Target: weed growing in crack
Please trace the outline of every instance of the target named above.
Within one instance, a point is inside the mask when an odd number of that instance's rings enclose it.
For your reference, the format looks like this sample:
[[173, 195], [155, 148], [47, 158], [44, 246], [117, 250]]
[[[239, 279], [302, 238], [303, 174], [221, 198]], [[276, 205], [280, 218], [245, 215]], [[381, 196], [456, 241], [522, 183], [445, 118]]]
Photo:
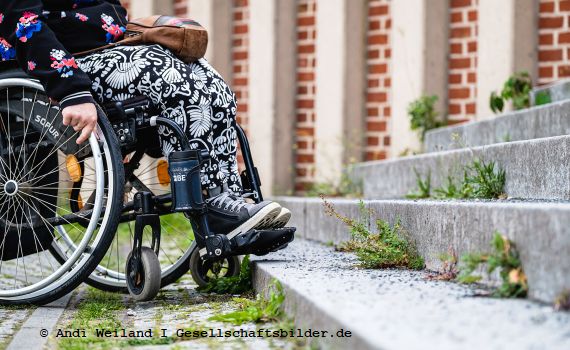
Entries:
[[416, 175], [416, 180], [417, 188], [416, 192], [413, 192], [406, 195], [406, 198], [411, 199], [426, 199], [431, 197], [431, 172], [430, 170], [424, 180], [419, 172], [414, 168], [414, 171]]
[[360, 217], [355, 220], [338, 213], [333, 204], [329, 202], [321, 195], [326, 214], [337, 218], [345, 224], [350, 230], [352, 236], [351, 240], [341, 243], [336, 250], [347, 252], [354, 252], [357, 256], [362, 267], [367, 268], [385, 268], [404, 267], [418, 270], [424, 268], [424, 260], [418, 253], [416, 248], [408, 234], [401, 226], [398, 219], [394, 225], [382, 220], [376, 220], [376, 225], [377, 233], [371, 233], [368, 227], [372, 210], [366, 208], [362, 200], [360, 203]]
[[209, 318], [209, 320], [233, 323], [233, 324], [238, 325], [248, 322], [258, 322], [277, 321], [281, 320], [284, 315], [282, 307], [285, 297], [282, 285], [277, 280], [273, 280], [268, 289], [269, 295], [268, 299], [259, 294], [258, 294], [254, 300], [243, 298], [234, 298], [233, 300], [239, 303], [239, 310], [225, 314], [215, 315]]
[[560, 311], [570, 311], [570, 289], [566, 289], [557, 296], [555, 300], [554, 306], [555, 310]]
[[198, 287], [197, 290], [204, 293], [231, 294], [242, 294], [251, 290], [252, 290], [252, 276], [249, 255], [246, 255], [241, 262], [240, 272], [238, 276], [223, 277], [212, 279], [204, 286]]
[[474, 160], [471, 164], [464, 167], [463, 172], [463, 178], [461, 182], [457, 183], [453, 176], [448, 175], [443, 185], [433, 190], [434, 196], [431, 195], [431, 173], [429, 171], [425, 180], [421, 176], [414, 168], [416, 175], [417, 191], [406, 196], [408, 199], [425, 199], [429, 198], [444, 199], [498, 199], [507, 198], [504, 189], [506, 181], [506, 174], [505, 170], [498, 168], [494, 162], [487, 163], [479, 160]]
[[482, 276], [473, 273], [480, 265], [485, 264], [487, 268], [487, 273], [490, 274], [498, 269], [502, 282], [500, 286], [493, 291], [492, 295], [496, 297], [507, 298], [521, 298], [526, 297], [528, 289], [526, 276], [522, 268], [518, 253], [513, 243], [503, 235], [495, 232], [491, 245], [494, 251], [488, 254], [476, 253], [465, 254], [461, 258], [461, 263], [459, 267], [460, 272], [456, 280], [462, 283], [473, 283], [481, 280]]
[[449, 281], [455, 280], [459, 272], [457, 265], [458, 259], [456, 254], [454, 250], [450, 247], [447, 253], [440, 254], [439, 258], [442, 263], [440, 270], [435, 273], [429, 274], [427, 277], [428, 280]]

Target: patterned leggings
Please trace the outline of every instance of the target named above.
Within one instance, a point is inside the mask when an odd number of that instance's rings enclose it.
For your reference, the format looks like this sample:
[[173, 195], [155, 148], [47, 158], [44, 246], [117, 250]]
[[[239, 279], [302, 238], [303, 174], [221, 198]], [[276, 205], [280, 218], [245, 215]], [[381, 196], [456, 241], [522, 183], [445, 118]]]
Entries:
[[[215, 70], [203, 58], [189, 65], [176, 58], [169, 50], [157, 45], [120, 46], [93, 53], [77, 60], [79, 66], [93, 81], [92, 90], [101, 103], [124, 100], [137, 96], [147, 96], [161, 111], [161, 116], [174, 120], [186, 132], [192, 149], [204, 148], [209, 149], [212, 161], [202, 169], [202, 184], [204, 188], [214, 188], [227, 184], [232, 191], [240, 194], [241, 188], [237, 162], [236, 105], [234, 93]], [[158, 133], [163, 154], [167, 156], [172, 151], [181, 149], [179, 142], [166, 127], [158, 126]]]

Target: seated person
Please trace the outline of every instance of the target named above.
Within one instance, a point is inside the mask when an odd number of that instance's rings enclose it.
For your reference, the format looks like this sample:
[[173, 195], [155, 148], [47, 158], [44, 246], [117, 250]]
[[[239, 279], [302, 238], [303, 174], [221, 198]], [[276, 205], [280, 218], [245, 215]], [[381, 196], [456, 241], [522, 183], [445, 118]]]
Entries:
[[[290, 217], [290, 212], [275, 202], [267, 201], [256, 204], [247, 202], [243, 197], [237, 161], [236, 113], [237, 109], [235, 95], [219, 74], [203, 58], [189, 65], [179, 59], [168, 50], [159, 45], [117, 46], [101, 50], [76, 59], [70, 53], [94, 49], [122, 39], [126, 24], [126, 11], [117, 0], [2, 0], [0, 4], [0, 52], [2, 60], [16, 59], [22, 69], [30, 76], [39, 79], [51, 99], [58, 102], [62, 110], [63, 123], [80, 133], [77, 143], [85, 142], [96, 126], [97, 116], [94, 97], [101, 103], [124, 100], [141, 95], [148, 97], [160, 110], [161, 116], [174, 120], [184, 130], [193, 149], [208, 149], [213, 160], [202, 169], [201, 183], [207, 193], [208, 219], [214, 232], [227, 234], [229, 238], [253, 228], [284, 227]], [[157, 129], [163, 155], [168, 156], [170, 152], [182, 149], [180, 143], [167, 128], [160, 125]]]

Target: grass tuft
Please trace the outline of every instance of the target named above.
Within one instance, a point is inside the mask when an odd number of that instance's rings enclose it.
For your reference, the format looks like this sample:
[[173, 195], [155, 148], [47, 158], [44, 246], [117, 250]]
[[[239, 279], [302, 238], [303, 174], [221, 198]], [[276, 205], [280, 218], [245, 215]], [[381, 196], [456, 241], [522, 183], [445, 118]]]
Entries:
[[460, 272], [456, 280], [462, 283], [473, 283], [481, 280], [482, 276], [473, 273], [482, 265], [486, 265], [487, 274], [491, 274], [498, 269], [502, 282], [500, 286], [492, 293], [493, 296], [504, 298], [522, 298], [527, 296], [528, 286], [526, 276], [522, 268], [518, 253], [513, 243], [504, 236], [495, 231], [491, 245], [493, 250], [490, 254], [474, 253], [466, 254], [462, 256], [459, 268]]
[[431, 197], [431, 171], [429, 171], [424, 181], [418, 171], [414, 167], [414, 171], [416, 175], [416, 180], [417, 188], [416, 192], [413, 192], [406, 195], [406, 198], [411, 199], [426, 199]]
[[282, 285], [277, 280], [273, 280], [268, 288], [269, 292], [269, 300], [258, 294], [254, 300], [243, 298], [234, 298], [233, 300], [239, 303], [239, 310], [225, 314], [215, 315], [209, 318], [209, 320], [233, 323], [233, 324], [238, 325], [248, 322], [257, 322], [279, 321], [285, 315], [281, 307], [285, 298], [285, 296]]

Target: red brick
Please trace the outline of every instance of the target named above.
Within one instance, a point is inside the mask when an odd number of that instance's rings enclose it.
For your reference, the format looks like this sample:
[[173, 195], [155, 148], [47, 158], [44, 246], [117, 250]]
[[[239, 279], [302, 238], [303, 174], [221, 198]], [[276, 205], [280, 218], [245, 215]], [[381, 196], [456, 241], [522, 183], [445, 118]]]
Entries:
[[554, 41], [554, 35], [550, 33], [546, 34], [540, 34], [539, 37], [539, 45], [552, 45]]
[[297, 128], [296, 133], [298, 137], [307, 136], [314, 136], [314, 129], [312, 128]]
[[542, 13], [547, 13], [554, 12], [555, 4], [554, 2], [541, 2], [539, 8], [539, 12]]
[[387, 98], [386, 93], [381, 92], [379, 93], [368, 93], [367, 96], [367, 101], [370, 102], [386, 102], [387, 100]]
[[297, 93], [298, 95], [302, 95], [307, 94], [308, 90], [309, 89], [305, 86], [299, 86], [297, 89]]
[[473, 41], [468, 43], [468, 52], [470, 53], [477, 52], [477, 42], [475, 41]]
[[246, 51], [236, 51], [238, 52], [233, 52], [232, 56], [233, 58], [233, 60], [247, 60], [248, 58], [248, 52]]
[[558, 61], [562, 59], [563, 55], [563, 51], [560, 49], [556, 49], [554, 50], [543, 50], [539, 51], [539, 61], [543, 62], [554, 61]]
[[460, 59], [450, 59], [449, 66], [450, 69], [458, 69], [467, 68], [471, 67], [471, 60], [468, 58], [462, 58]]
[[297, 80], [300, 81], [314, 81], [314, 73], [298, 73], [297, 76]]
[[539, 28], [543, 29], [548, 28], [558, 28], [562, 27], [564, 18], [562, 17], [544, 17], [539, 19]]
[[476, 22], [478, 19], [478, 14], [477, 10], [471, 10], [473, 11], [469, 11], [468, 16], [468, 20], [471, 22]]
[[451, 8], [467, 7], [471, 5], [471, 0], [451, 0], [450, 5]]
[[383, 151], [378, 151], [372, 152], [368, 151], [370, 152], [366, 152], [366, 159], [367, 161], [374, 160], [381, 160], [386, 159], [386, 153]]
[[450, 16], [450, 21], [453, 23], [459, 23], [463, 21], [463, 13], [461, 12], [452, 12]]
[[380, 143], [378, 137], [367, 137], [367, 146], [378, 146]]
[[477, 77], [476, 73], [468, 73], [467, 78], [467, 82], [470, 83], [476, 83], [477, 81]]
[[448, 78], [448, 84], [460, 84], [462, 81], [462, 75], [460, 74], [450, 74]]
[[385, 136], [384, 139], [384, 146], [390, 146], [391, 142], [391, 137], [389, 136]]
[[449, 99], [459, 99], [468, 98], [470, 95], [470, 90], [467, 88], [452, 88], [454, 89], [449, 89]]
[[570, 32], [567, 32], [563, 33], [559, 33], [558, 38], [558, 42], [559, 44], [566, 43], [570, 43]]
[[391, 78], [385, 78], [384, 81], [384, 87], [389, 88], [391, 87]]
[[307, 176], [307, 169], [301, 168], [303, 169], [296, 169], [296, 175], [299, 177], [303, 177]]
[[308, 37], [308, 32], [306, 31], [299, 31], [297, 34], [297, 39], [300, 40], [306, 40]]
[[392, 22], [391, 18], [388, 18], [385, 23], [385, 27], [386, 29], [390, 29], [391, 27]]
[[369, 88], [374, 88], [379, 87], [379, 80], [377, 79], [369, 79], [367, 82], [368, 89]]
[[383, 15], [387, 14], [389, 9], [388, 6], [389, 5], [381, 5], [377, 6], [370, 6], [368, 12], [369, 16], [382, 15]]
[[366, 126], [368, 131], [386, 131], [386, 122], [381, 121], [379, 122], [368, 122]]
[[450, 46], [450, 50], [451, 54], [459, 54], [463, 53], [463, 44], [461, 43], [452, 43]]
[[234, 78], [233, 81], [233, 85], [238, 86], [247, 86], [248, 84], [248, 79], [246, 78]]
[[239, 21], [243, 19], [244, 17], [244, 16], [243, 12], [239, 11], [235, 11], [237, 12], [234, 12], [234, 17], [233, 15], [234, 21]]
[[559, 10], [562, 11], [570, 11], [570, 1], [566, 0], [562, 1], [560, 1], [559, 6]]
[[380, 28], [380, 21], [378, 20], [373, 20], [375, 21], [370, 21], [368, 27], [370, 31], [375, 30], [381, 29]]
[[241, 65], [234, 65], [233, 68], [233, 72], [234, 74], [241, 73], [242, 69]]
[[383, 116], [386, 117], [390, 117], [391, 115], [391, 107], [384, 107], [383, 112]]
[[552, 78], [553, 76], [553, 67], [540, 67], [539, 70], [539, 77], [544, 78]]
[[297, 47], [298, 53], [314, 53], [315, 51], [315, 45], [311, 44], [307, 44], [309, 45], [298, 45], [298, 49]]
[[312, 100], [298, 100], [297, 103], [297, 108], [303, 108], [310, 109], [314, 108], [314, 101]]
[[378, 50], [368, 50], [367, 54], [367, 58], [370, 59], [375, 59], [380, 57], [380, 51]]
[[243, 34], [248, 33], [248, 25], [244, 24], [240, 24], [242, 25], [235, 25], [233, 28], [233, 33], [236, 34]]
[[304, 26], [314, 26], [316, 22], [315, 23], [315, 18], [314, 16], [310, 16], [308, 17], [301, 17], [297, 19], [297, 25], [301, 27]]
[[388, 41], [388, 36], [384, 34], [378, 34], [376, 35], [372, 35], [368, 36], [368, 45], [382, 44], [386, 44]]
[[248, 0], [234, 0], [234, 7], [236, 8], [243, 7], [247, 7], [248, 5]]
[[470, 120], [464, 119], [451, 119], [447, 120], [448, 125], [455, 125], [465, 123], [469, 121]]
[[387, 72], [387, 64], [373, 64], [375, 65], [370, 65], [369, 69], [369, 73], [374, 74], [382, 74]]
[[385, 58], [391, 58], [391, 49], [386, 49], [385, 48], [384, 53]]
[[461, 112], [461, 106], [457, 104], [450, 104], [448, 109], [448, 113], [454, 115], [460, 114]]
[[297, 154], [296, 157], [296, 162], [299, 163], [314, 163], [314, 155], [308, 154]]
[[468, 103], [470, 104], [466, 104], [465, 109], [466, 107], [466, 113], [469, 114], [475, 114], [476, 112], [476, 107], [475, 103]]
[[453, 38], [459, 38], [470, 37], [471, 35], [471, 28], [469, 27], [461, 27], [457, 28], [452, 28], [451, 30], [450, 37]]
[[376, 108], [367, 108], [367, 116], [369, 117], [373, 117], [378, 116], [378, 109]]

